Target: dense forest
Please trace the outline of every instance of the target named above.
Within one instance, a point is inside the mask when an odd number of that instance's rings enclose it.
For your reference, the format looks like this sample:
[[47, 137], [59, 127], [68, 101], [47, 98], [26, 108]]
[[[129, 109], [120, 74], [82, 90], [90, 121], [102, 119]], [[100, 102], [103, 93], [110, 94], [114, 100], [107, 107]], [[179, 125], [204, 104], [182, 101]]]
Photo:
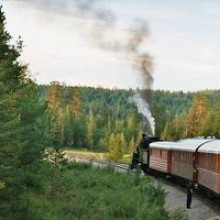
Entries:
[[[135, 104], [130, 101], [133, 96], [137, 93], [141, 93], [143, 91], [129, 90], [80, 87], [68, 87], [64, 85], [61, 86], [58, 82], [52, 82], [50, 86], [39, 86], [39, 94], [40, 98], [48, 103], [48, 107], [53, 116], [53, 129], [52, 133], [56, 136], [56, 144], [62, 147], [84, 148], [97, 151], [109, 151], [119, 155], [132, 150], [140, 139], [143, 129], [145, 118], [139, 113]], [[214, 136], [219, 139], [220, 133], [220, 91], [216, 90], [210, 91], [205, 91], [189, 93], [161, 91], [153, 91], [151, 101], [151, 110], [155, 120], [155, 135], [164, 140], [177, 140], [183, 138], [203, 136]]]

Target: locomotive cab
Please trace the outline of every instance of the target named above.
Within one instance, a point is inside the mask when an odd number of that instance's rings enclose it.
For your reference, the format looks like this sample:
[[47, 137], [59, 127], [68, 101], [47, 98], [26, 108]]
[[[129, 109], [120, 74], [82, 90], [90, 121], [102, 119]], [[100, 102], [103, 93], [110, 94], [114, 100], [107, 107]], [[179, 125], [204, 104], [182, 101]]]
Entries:
[[159, 141], [159, 138], [155, 137], [151, 137], [146, 135], [147, 134], [142, 134], [142, 139], [138, 145], [137, 145], [136, 149], [133, 153], [132, 158], [131, 169], [137, 168], [137, 167], [139, 164], [141, 168], [146, 174], [149, 169], [149, 163], [150, 159], [149, 148], [150, 143], [154, 142]]

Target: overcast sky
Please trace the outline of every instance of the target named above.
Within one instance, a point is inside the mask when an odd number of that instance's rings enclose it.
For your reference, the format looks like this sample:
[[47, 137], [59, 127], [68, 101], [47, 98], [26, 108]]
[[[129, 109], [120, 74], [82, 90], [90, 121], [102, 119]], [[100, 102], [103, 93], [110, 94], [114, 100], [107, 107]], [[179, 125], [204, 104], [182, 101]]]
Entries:
[[[150, 0], [103, 0], [97, 3], [100, 8], [106, 8], [115, 14], [118, 37], [123, 39], [123, 29], [130, 26], [133, 20], [141, 18], [149, 22], [150, 36], [145, 45], [141, 49], [148, 52], [153, 56], [154, 70], [154, 89], [178, 90], [191, 91], [205, 89], [220, 89], [220, 0]], [[103, 50], [97, 47], [90, 42], [88, 34], [88, 23], [87, 19], [77, 16], [73, 12], [65, 11], [58, 12], [56, 7], [47, 6], [41, 2], [50, 2], [55, 0], [23, 0], [1, 0], [7, 19], [7, 28], [14, 38], [20, 35], [24, 41], [25, 47], [21, 58], [28, 64], [33, 76], [39, 83], [49, 83], [50, 81], [57, 80], [71, 85], [94, 86], [126, 88], [130, 87], [134, 88], [142, 86], [140, 73], [134, 69], [131, 61], [120, 54]], [[62, 2], [67, 2], [72, 0], [66, 0]]]

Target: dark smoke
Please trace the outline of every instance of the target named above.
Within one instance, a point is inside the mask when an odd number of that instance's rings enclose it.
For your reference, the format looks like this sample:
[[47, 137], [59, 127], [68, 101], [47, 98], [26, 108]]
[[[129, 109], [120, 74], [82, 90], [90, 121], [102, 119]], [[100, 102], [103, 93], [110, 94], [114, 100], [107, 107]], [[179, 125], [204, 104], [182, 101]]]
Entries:
[[[29, 3], [36, 7], [46, 10], [56, 11], [58, 13], [66, 14], [70, 16], [79, 17], [87, 21], [89, 25], [85, 27], [87, 32], [88, 40], [92, 41], [95, 46], [107, 51], [120, 54], [123, 57], [130, 60], [132, 67], [139, 71], [142, 77], [142, 93], [138, 97], [138, 101], [136, 103], [138, 108], [138, 102], [143, 106], [142, 102], [139, 101], [140, 97], [145, 102], [149, 112], [150, 104], [150, 100], [153, 81], [153, 65], [152, 58], [146, 50], [146, 42], [149, 36], [149, 30], [148, 23], [143, 20], [136, 20], [127, 30], [123, 30], [123, 37], [119, 34], [116, 26], [117, 24], [117, 20], [115, 14], [111, 11], [100, 7], [101, 1], [97, 0], [16, 0]], [[145, 114], [146, 108], [142, 113], [148, 122], [152, 125], [149, 127], [153, 127], [151, 115], [149, 119], [149, 113]]]

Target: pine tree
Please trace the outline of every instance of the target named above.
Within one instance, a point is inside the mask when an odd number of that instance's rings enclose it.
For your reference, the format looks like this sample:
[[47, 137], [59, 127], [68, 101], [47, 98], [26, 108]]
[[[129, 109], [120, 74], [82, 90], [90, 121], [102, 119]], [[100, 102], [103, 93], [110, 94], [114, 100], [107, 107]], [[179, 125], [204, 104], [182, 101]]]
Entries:
[[191, 137], [198, 136], [202, 125], [202, 122], [206, 116], [207, 112], [208, 114], [209, 106], [209, 102], [207, 94], [199, 93], [194, 96], [191, 107], [190, 108], [187, 117], [187, 137]]
[[46, 141], [43, 128], [44, 124], [43, 116], [46, 108], [44, 104], [38, 101], [36, 94], [36, 85], [25, 75], [27, 67], [19, 63], [18, 59], [22, 50], [22, 42], [20, 38], [16, 45], [11, 45], [10, 42], [11, 36], [5, 31], [5, 17], [0, 6], [0, 181], [3, 186], [0, 191], [0, 217], [10, 219], [34, 219], [34, 216], [31, 216], [30, 209], [33, 208], [29, 203], [28, 196], [25, 196], [29, 189], [36, 189], [40, 187], [39, 169], [41, 162], [41, 153]]
[[162, 140], [167, 141], [168, 140], [172, 140], [172, 135], [171, 137], [172, 131], [172, 125], [171, 124], [167, 122], [165, 125], [164, 129], [161, 135]]
[[110, 160], [113, 160], [114, 162], [117, 153], [115, 149], [117, 148], [117, 144], [115, 138], [115, 134], [113, 133], [111, 133], [109, 140], [109, 156], [108, 156]]
[[[23, 85], [19, 78], [21, 77], [26, 68], [25, 66], [21, 66], [18, 64], [17, 59], [19, 56], [19, 49], [9, 44], [11, 37], [5, 30], [5, 17], [2, 11], [2, 7], [0, 7], [0, 181], [4, 186], [0, 193], [0, 216], [4, 215], [8, 211], [12, 208], [12, 198], [15, 194], [17, 196], [18, 192], [12, 187], [14, 180], [11, 179], [15, 173], [16, 160], [14, 159], [15, 155], [15, 150], [18, 143], [18, 128], [20, 125], [20, 112], [16, 105], [16, 91]], [[20, 47], [21, 43], [20, 41], [19, 46]]]
[[98, 150], [101, 152], [106, 151], [108, 146], [108, 142], [106, 137], [102, 137], [104, 138], [100, 138], [100, 140], [98, 142]]
[[94, 144], [94, 140], [96, 129], [96, 125], [94, 116], [92, 110], [90, 110], [89, 119], [88, 117], [87, 132], [87, 140], [88, 146], [91, 150], [94, 146], [93, 146]]
[[79, 118], [82, 114], [82, 107], [81, 109], [82, 99], [81, 94], [78, 88], [70, 88], [69, 90], [71, 98], [70, 110], [76, 118]]
[[54, 81], [52, 82], [51, 82], [48, 98], [48, 105], [51, 110], [55, 110], [61, 107], [62, 105], [62, 95], [61, 86], [59, 82]]
[[127, 118], [126, 129], [125, 136], [126, 134], [126, 140], [128, 140], [128, 143], [131, 139], [131, 137], [136, 137], [138, 132], [137, 122], [138, 123], [137, 117], [134, 111], [133, 113], [132, 111], [131, 116], [130, 114]]
[[126, 143], [125, 139], [124, 134], [123, 132], [119, 134], [115, 137], [118, 139], [118, 157], [120, 160], [123, 156], [125, 152]]
[[64, 128], [64, 142], [65, 146], [72, 146], [73, 144], [73, 130], [72, 126], [73, 122], [73, 118], [71, 117], [73, 117], [70, 111], [69, 105], [67, 105], [67, 106], [64, 113], [64, 122], [63, 120]]
[[99, 118], [100, 124], [103, 128], [104, 125], [105, 127], [108, 122], [108, 109], [106, 103], [101, 103], [100, 109], [100, 113]]
[[185, 117], [185, 115], [181, 115], [179, 116], [175, 116], [174, 120], [170, 127], [169, 126], [170, 130], [166, 131], [171, 133], [169, 135], [171, 139], [172, 140], [178, 140], [185, 137], [186, 124], [184, 119]]

